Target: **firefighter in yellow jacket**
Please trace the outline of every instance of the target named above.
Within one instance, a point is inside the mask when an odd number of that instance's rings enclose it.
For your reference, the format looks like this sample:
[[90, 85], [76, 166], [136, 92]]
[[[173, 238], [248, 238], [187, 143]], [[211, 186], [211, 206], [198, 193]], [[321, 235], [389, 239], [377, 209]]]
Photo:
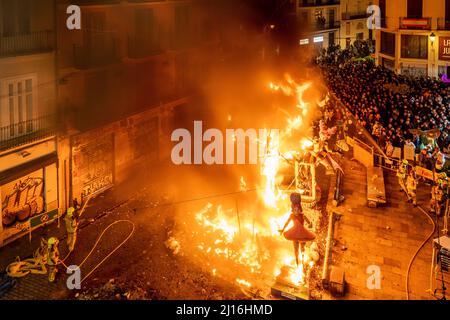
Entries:
[[47, 279], [51, 282], [54, 282], [55, 280], [56, 275], [58, 271], [57, 266], [59, 263], [59, 252], [58, 245], [59, 241], [56, 237], [52, 237], [48, 239], [47, 246], [47, 263], [49, 272], [48, 274], [49, 278]]
[[403, 160], [401, 164], [400, 162], [398, 169], [397, 170], [397, 174], [398, 180], [401, 190], [407, 192], [405, 183], [407, 174], [408, 161], [407, 160]]
[[431, 212], [440, 215], [441, 211], [442, 203], [443, 198], [444, 200], [443, 184], [443, 180], [439, 179], [437, 184], [432, 187], [431, 194], [431, 198], [430, 202]]
[[69, 251], [73, 251], [76, 242], [77, 236], [78, 221], [76, 216], [74, 207], [68, 207], [66, 215], [64, 219], [67, 233], [67, 244]]
[[416, 197], [417, 181], [415, 171], [411, 169], [406, 180], [406, 185], [408, 198], [408, 202], [412, 202], [415, 208], [417, 205], [417, 195]]

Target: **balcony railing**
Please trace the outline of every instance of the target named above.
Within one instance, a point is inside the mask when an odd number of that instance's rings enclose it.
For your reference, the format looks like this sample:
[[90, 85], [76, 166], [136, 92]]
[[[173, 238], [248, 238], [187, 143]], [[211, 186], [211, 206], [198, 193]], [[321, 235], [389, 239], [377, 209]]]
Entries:
[[85, 45], [81, 46], [74, 45], [74, 67], [80, 69], [86, 69], [104, 66], [119, 62], [119, 57], [116, 44], [115, 33], [109, 33], [98, 36], [93, 35], [85, 37], [86, 41]]
[[400, 17], [399, 20], [399, 28], [402, 29], [424, 30], [430, 30], [431, 28], [431, 23], [432, 19], [430, 17], [420, 18], [414, 18]]
[[121, 2], [121, 0], [77, 0], [73, 1], [73, 4], [80, 5], [104, 5], [117, 4]]
[[323, 31], [333, 29], [338, 29], [340, 26], [340, 21], [331, 21], [329, 22], [321, 23], [317, 22], [312, 24], [300, 24], [300, 31]]
[[350, 12], [342, 13], [342, 20], [350, 20], [367, 18], [371, 16], [371, 15], [364, 11], [365, 12]]
[[10, 36], [0, 35], [0, 57], [23, 55], [37, 53], [48, 52], [53, 50], [54, 44], [54, 33], [51, 31], [42, 31], [38, 32], [34, 32], [27, 34], [14, 35]]
[[154, 42], [150, 39], [145, 39], [139, 36], [135, 35], [128, 35], [128, 57], [134, 59], [144, 58], [161, 53], [161, 49], [159, 45], [156, 40]]
[[299, 3], [299, 7], [306, 7], [321, 6], [334, 5], [338, 5], [340, 4], [340, 0], [300, 0]]
[[450, 19], [440, 18], [438, 18], [437, 21], [437, 29], [440, 30], [450, 30]]
[[21, 145], [26, 144], [54, 135], [56, 131], [56, 117], [53, 115], [48, 115], [27, 121], [19, 122], [8, 126], [0, 127], [0, 151], [16, 147]]

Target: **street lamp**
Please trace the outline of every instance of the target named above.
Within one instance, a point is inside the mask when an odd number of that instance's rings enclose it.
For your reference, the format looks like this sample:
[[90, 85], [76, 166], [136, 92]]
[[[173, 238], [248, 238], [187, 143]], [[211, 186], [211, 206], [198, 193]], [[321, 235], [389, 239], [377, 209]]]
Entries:
[[435, 56], [434, 43], [436, 39], [436, 36], [433, 31], [430, 35], [431, 47], [432, 56], [431, 63], [431, 73], [433, 77], [434, 75], [435, 64], [434, 66], [435, 59]]
[[436, 36], [433, 31], [430, 36], [430, 40], [432, 45], [434, 45], [434, 43], [436, 39]]

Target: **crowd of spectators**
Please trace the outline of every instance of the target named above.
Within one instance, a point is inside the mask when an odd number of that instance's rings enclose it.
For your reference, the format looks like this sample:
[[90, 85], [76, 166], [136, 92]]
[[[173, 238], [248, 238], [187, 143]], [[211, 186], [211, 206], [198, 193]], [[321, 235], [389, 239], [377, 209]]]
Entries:
[[415, 78], [399, 75], [381, 66], [376, 66], [371, 58], [362, 58], [371, 53], [370, 46], [358, 45], [343, 50], [338, 46], [333, 46], [323, 51], [317, 61], [323, 72], [328, 86], [354, 116], [359, 125], [367, 129], [377, 141], [380, 147], [390, 156], [395, 147], [403, 150], [405, 146], [413, 148], [417, 158], [425, 167], [431, 167], [436, 157], [450, 157], [450, 90], [447, 84], [437, 79], [427, 77]]

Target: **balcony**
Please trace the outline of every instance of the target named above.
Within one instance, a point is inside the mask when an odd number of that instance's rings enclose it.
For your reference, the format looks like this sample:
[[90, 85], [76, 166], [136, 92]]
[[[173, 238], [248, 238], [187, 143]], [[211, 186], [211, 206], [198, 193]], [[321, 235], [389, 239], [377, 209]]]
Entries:
[[399, 29], [418, 30], [431, 30], [431, 24], [432, 18], [428, 17], [424, 18], [414, 18], [400, 17], [399, 20]]
[[437, 30], [450, 30], [450, 19], [440, 18], [438, 18], [437, 21]]
[[128, 38], [128, 57], [132, 59], [139, 59], [147, 57], [161, 53], [162, 51], [159, 44], [156, 40], [148, 39], [144, 39], [143, 37], [136, 35], [129, 35]]
[[339, 29], [340, 25], [340, 21], [328, 21], [330, 22], [326, 22], [322, 23], [318, 22], [311, 24], [301, 24], [299, 25], [300, 31], [305, 32], [314, 32], [330, 30], [335, 29]]
[[74, 45], [74, 67], [78, 69], [87, 69], [105, 66], [119, 62], [119, 57], [116, 44], [115, 33], [102, 33], [98, 35], [94, 34], [89, 34], [85, 39], [86, 44], [82, 46]]
[[37, 141], [53, 135], [56, 133], [56, 117], [52, 115], [49, 115], [41, 117], [32, 120], [20, 122], [8, 126], [0, 127], [0, 151], [6, 150], [12, 148]]
[[299, 1], [299, 7], [308, 7], [321, 6], [338, 5], [340, 4], [340, 0], [303, 0]]
[[81, 6], [86, 5], [105, 5], [118, 4], [122, 1], [120, 0], [76, 0], [72, 2], [74, 3], [73, 4]]
[[370, 17], [371, 15], [364, 11], [365, 12], [350, 12], [342, 13], [342, 20], [347, 20], [364, 19]]
[[0, 57], [4, 57], [13, 56], [33, 54], [38, 53], [49, 52], [53, 50], [54, 44], [54, 35], [52, 31], [42, 31], [38, 32], [34, 32], [27, 34], [16, 35], [10, 36], [0, 36]]

